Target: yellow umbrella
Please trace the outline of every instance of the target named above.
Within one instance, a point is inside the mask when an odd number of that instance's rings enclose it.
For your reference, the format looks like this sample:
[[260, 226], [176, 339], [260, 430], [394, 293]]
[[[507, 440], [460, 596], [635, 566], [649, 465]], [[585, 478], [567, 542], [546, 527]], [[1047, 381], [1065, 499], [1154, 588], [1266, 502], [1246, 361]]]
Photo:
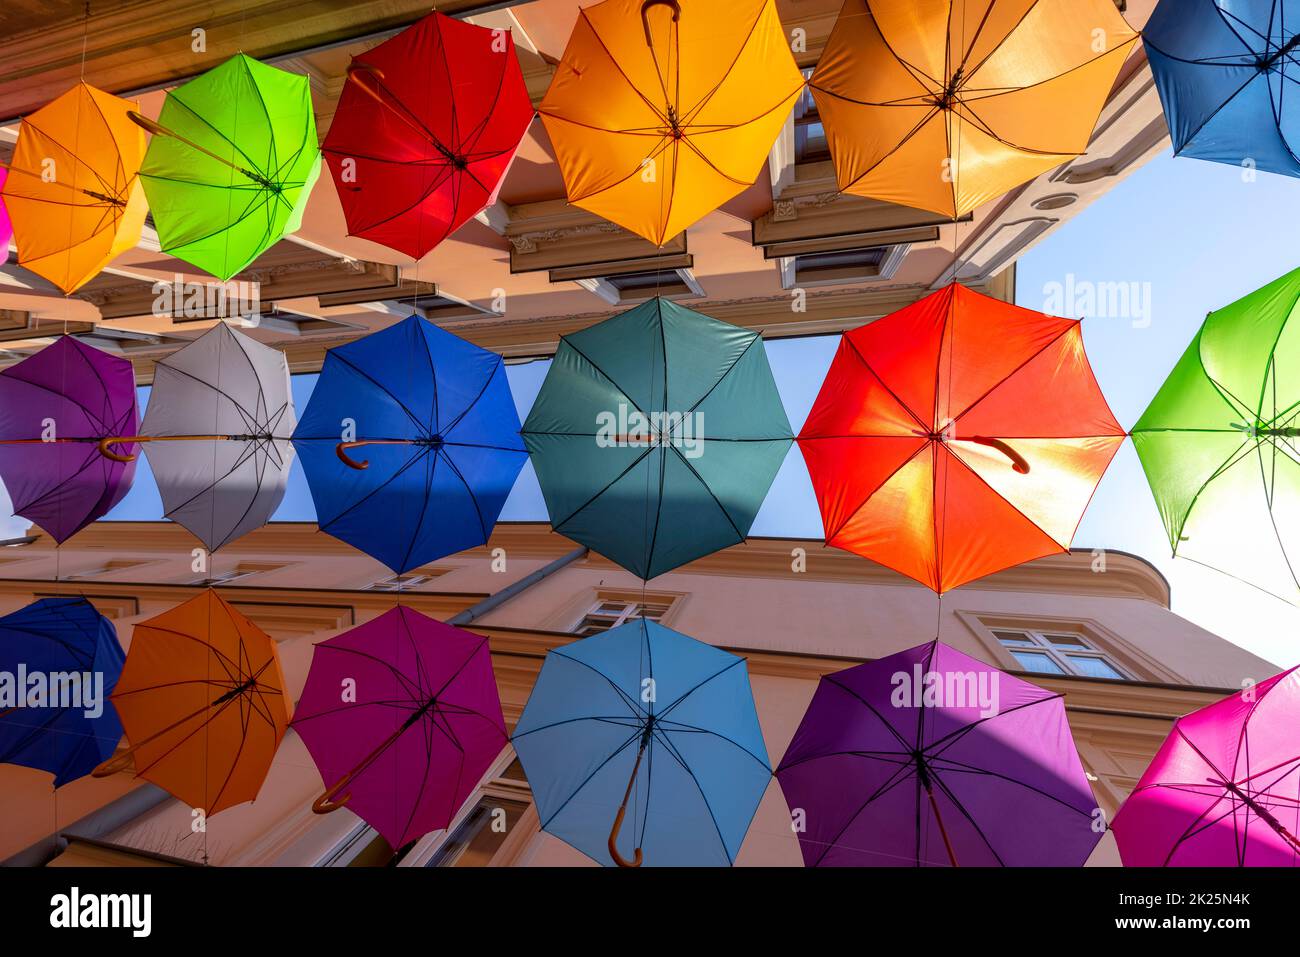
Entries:
[[1120, 69], [1138, 39], [1109, 0], [846, 0], [811, 82], [842, 191], [957, 217], [1082, 153]]
[[2, 196], [11, 218], [18, 251], [18, 263], [71, 294], [118, 255], [139, 242], [147, 205], [137, 177], [145, 149], [144, 132], [126, 116], [139, 105], [81, 83], [23, 120]]
[[752, 184], [804, 84], [772, 0], [645, 0], [608, 0], [582, 10], [539, 112], [554, 147], [570, 201], [660, 245]]

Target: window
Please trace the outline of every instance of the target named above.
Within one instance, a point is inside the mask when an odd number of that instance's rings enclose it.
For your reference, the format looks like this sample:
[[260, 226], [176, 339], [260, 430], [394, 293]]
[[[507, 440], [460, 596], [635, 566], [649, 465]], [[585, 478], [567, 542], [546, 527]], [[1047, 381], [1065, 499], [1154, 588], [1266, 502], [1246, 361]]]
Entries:
[[444, 572], [439, 570], [405, 576], [399, 575], [383, 579], [366, 586], [363, 590], [390, 592], [408, 591], [416, 587], [430, 583]]
[[1014, 657], [1024, 670], [1039, 674], [1068, 675], [1116, 680], [1127, 680], [1131, 677], [1090, 640], [1076, 633], [997, 629], [992, 632], [1000, 644]]
[[141, 565], [143, 562], [135, 560], [110, 560], [88, 569], [80, 570], [64, 576], [64, 580], [71, 581], [91, 580], [98, 577]]
[[425, 866], [430, 867], [481, 867], [489, 864], [529, 806], [528, 802], [485, 795], [439, 847], [435, 855]]
[[644, 600], [602, 599], [584, 613], [572, 630], [575, 634], [584, 637], [607, 631], [632, 619], [643, 617], [653, 621], [660, 621], [672, 605], [674, 599], [668, 598], [663, 599], [648, 597]]
[[200, 575], [190, 580], [187, 584], [196, 585], [226, 584], [255, 575], [277, 569], [284, 566], [278, 564], [258, 563], [248, 563], [242, 562], [231, 568], [212, 572], [208, 575]]
[[[794, 110], [795, 158], [797, 163], [806, 163], [828, 160], [830, 155], [824, 127], [818, 111], [811, 87], [805, 86]], [[811, 76], [811, 70], [804, 70], [805, 77]]]

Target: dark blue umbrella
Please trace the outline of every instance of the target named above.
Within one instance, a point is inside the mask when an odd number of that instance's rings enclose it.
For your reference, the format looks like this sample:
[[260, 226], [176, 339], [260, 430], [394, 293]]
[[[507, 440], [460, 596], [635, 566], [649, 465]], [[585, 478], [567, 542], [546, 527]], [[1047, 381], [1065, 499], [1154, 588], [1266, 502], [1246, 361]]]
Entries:
[[744, 659], [640, 618], [600, 635], [549, 652], [512, 740], [531, 787], [543, 828], [602, 864], [684, 866], [732, 865], [771, 775]]
[[1300, 78], [1300, 0], [1161, 0], [1144, 30], [1144, 43], [1169, 126], [1175, 154], [1300, 177], [1300, 102], [1295, 85]]
[[397, 574], [487, 541], [527, 454], [519, 434], [519, 421], [501, 357], [413, 316], [393, 326], [329, 351], [309, 402], [293, 437], [310, 485], [320, 528], [384, 563]]
[[82, 597], [56, 597], [42, 599], [0, 619], [0, 762], [51, 772], [57, 787], [84, 776], [112, 754], [124, 732], [108, 696], [117, 684], [125, 657], [113, 625]]

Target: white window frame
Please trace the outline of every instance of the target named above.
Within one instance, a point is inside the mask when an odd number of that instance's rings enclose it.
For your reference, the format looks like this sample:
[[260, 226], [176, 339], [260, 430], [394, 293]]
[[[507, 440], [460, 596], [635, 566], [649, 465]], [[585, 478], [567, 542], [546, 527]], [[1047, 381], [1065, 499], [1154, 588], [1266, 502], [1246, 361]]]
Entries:
[[409, 575], [405, 578], [401, 575], [395, 575], [373, 582], [361, 590], [391, 593], [404, 592], [429, 583], [441, 576], [444, 572], [435, 570], [429, 572]]
[[[568, 630], [572, 633], [585, 637], [606, 632], [642, 616], [641, 609], [647, 606], [663, 606], [663, 611], [656, 616], [651, 616], [648, 620], [660, 622], [669, 615], [676, 600], [675, 596], [646, 595], [642, 598], [629, 599], [616, 596], [602, 596], [598, 594], [596, 600], [578, 615], [575, 622]], [[584, 622], [591, 616], [611, 617], [611, 623], [608, 628], [587, 632], [582, 631]], [[601, 610], [605, 605], [622, 604], [624, 608], [616, 615], [612, 616]]]
[[[1046, 655], [1063, 673], [1056, 677], [1077, 677], [1098, 680], [1137, 680], [1135, 676], [1117, 660], [1115, 656], [1091, 638], [1076, 629], [1066, 628], [1047, 630], [1013, 626], [990, 626], [990, 632], [1000, 647], [1027, 673], [1051, 676], [1055, 673], [1036, 671], [1028, 668], [1016, 658], [1014, 652], [1020, 650]], [[1075, 667], [1070, 659], [1071, 655], [1102, 660], [1118, 674], [1121, 678], [1101, 678], [1083, 673]], [[1077, 649], [1063, 649], [1050, 640], [1053, 635], [1059, 637], [1067, 637], [1076, 641], [1084, 647]], [[1006, 644], [1002, 639], [1001, 634], [1014, 634], [1023, 637], [1031, 643], [1027, 646]]]

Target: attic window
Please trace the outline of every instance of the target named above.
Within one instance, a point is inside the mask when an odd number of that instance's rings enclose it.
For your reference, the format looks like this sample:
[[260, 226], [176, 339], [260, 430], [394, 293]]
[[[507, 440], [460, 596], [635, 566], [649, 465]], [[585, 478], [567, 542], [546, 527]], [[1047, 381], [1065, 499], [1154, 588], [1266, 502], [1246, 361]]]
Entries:
[[[809, 163], [830, 160], [830, 155], [825, 130], [810, 86], [805, 86], [801, 95], [794, 108], [795, 163]], [[812, 71], [805, 69], [805, 75], [810, 76]]]
[[855, 249], [809, 252], [779, 259], [783, 288], [790, 288], [886, 280], [893, 276], [908, 248], [908, 244], [860, 247]]
[[579, 285], [613, 305], [641, 302], [660, 296], [667, 298], [682, 298], [703, 297], [704, 291], [689, 268], [678, 268], [617, 273], [612, 275], [576, 280]]

